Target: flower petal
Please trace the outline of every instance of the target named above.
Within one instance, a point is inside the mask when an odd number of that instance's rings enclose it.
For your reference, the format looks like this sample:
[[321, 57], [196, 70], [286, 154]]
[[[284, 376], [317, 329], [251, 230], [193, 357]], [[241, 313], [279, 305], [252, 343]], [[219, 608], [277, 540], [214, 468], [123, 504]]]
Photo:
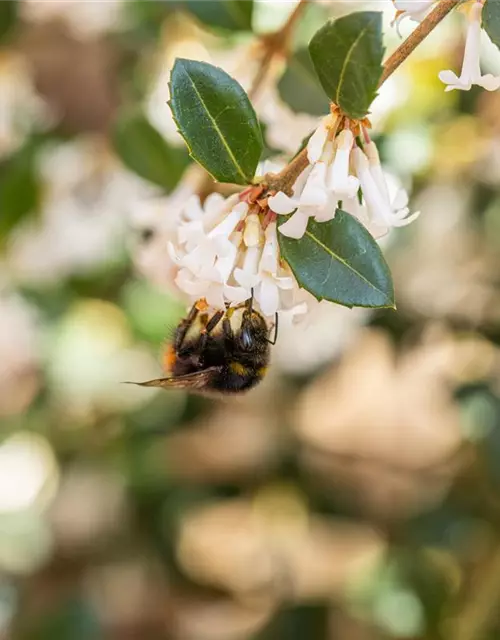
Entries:
[[279, 228], [280, 233], [291, 238], [300, 239], [305, 233], [309, 220], [309, 216], [299, 209], [283, 224]]
[[280, 215], [287, 215], [291, 213], [297, 209], [299, 202], [295, 199], [288, 196], [284, 193], [280, 191], [276, 195], [269, 197], [268, 202], [270, 209], [274, 212]]
[[331, 118], [330, 116], [327, 116], [322, 119], [320, 124], [309, 140], [307, 146], [307, 152], [310, 163], [314, 163], [318, 161], [322, 154], [324, 146], [327, 140]]
[[258, 303], [264, 316], [273, 316], [279, 310], [279, 292], [278, 287], [272, 278], [266, 276], [262, 281], [258, 289], [257, 295]]

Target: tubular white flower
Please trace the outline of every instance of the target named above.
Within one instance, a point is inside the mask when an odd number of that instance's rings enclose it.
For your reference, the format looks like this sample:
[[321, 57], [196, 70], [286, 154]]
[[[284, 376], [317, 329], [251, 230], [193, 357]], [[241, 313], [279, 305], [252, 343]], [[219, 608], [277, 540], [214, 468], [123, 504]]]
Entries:
[[433, 4], [435, 4], [436, 0], [393, 0], [393, 3], [397, 11], [393, 25], [395, 25], [399, 35], [401, 36], [399, 29], [401, 23], [405, 18], [409, 18], [411, 21], [418, 22], [422, 21]]
[[330, 130], [335, 124], [336, 118], [330, 114], [322, 119], [321, 123], [310, 138], [307, 145], [307, 152], [309, 161], [311, 164], [318, 162], [322, 155], [324, 146], [325, 146]]
[[350, 159], [354, 142], [354, 135], [350, 129], [345, 129], [332, 141], [329, 137], [335, 135], [340, 118], [332, 113], [324, 118], [310, 139], [307, 148], [308, 158], [312, 165], [300, 175], [293, 188], [293, 198], [281, 192], [269, 198], [269, 207], [279, 215], [291, 215], [289, 219], [279, 227], [279, 232], [288, 237], [299, 239], [304, 235], [310, 217], [319, 222], [326, 222], [334, 217], [338, 201], [354, 197], [359, 187], [359, 179], [350, 173]]
[[391, 203], [385, 179], [381, 170], [379, 170], [378, 152], [375, 157], [372, 147], [370, 161], [361, 149], [357, 148], [354, 151], [354, 162], [361, 186], [364, 201], [367, 207], [368, 217], [367, 226], [374, 225], [378, 231], [377, 236], [384, 235], [390, 228], [405, 226], [414, 221], [418, 217], [419, 212], [409, 215], [409, 210], [406, 206], [407, 200], [401, 208], [400, 198]]
[[330, 206], [327, 183], [327, 172], [328, 168], [325, 162], [318, 162], [311, 169], [307, 169], [299, 177], [293, 188], [294, 196], [290, 197], [281, 192], [269, 198], [268, 203], [271, 210], [280, 215], [292, 214], [288, 220], [279, 227], [280, 233], [288, 237], [299, 239], [304, 235], [310, 217], [314, 217], [320, 214]]
[[328, 186], [330, 191], [334, 193], [338, 200], [354, 197], [359, 187], [359, 181], [355, 176], [349, 175], [350, 157], [354, 142], [354, 137], [352, 132], [348, 129], [341, 132], [336, 139], [336, 148], [334, 160], [328, 169]]
[[467, 91], [471, 89], [472, 85], [478, 85], [489, 91], [494, 91], [500, 88], [500, 77], [496, 77], [491, 74], [482, 75], [480, 67], [480, 50], [481, 28], [481, 20], [483, 5], [481, 2], [475, 2], [468, 13], [468, 23], [463, 63], [461, 74], [459, 78], [452, 70], [444, 70], [439, 73], [439, 77], [442, 82], [447, 85], [444, 91], [450, 91], [455, 89]]
[[[386, 234], [390, 228], [409, 225], [419, 214], [409, 215], [408, 198], [402, 204], [391, 199], [375, 143], [366, 141], [362, 151], [355, 143], [353, 132], [349, 129], [342, 130], [333, 142], [328, 139], [327, 126], [320, 126], [321, 136], [319, 134], [314, 144], [314, 157], [318, 158], [317, 162], [303, 172], [294, 185], [292, 198], [281, 192], [269, 198], [268, 202], [272, 211], [279, 215], [291, 215], [287, 221], [278, 227], [281, 234], [299, 240], [304, 234], [311, 216], [320, 223], [332, 220], [340, 201], [343, 208], [357, 217], [370, 231], [377, 238]], [[364, 203], [358, 204], [358, 193], [360, 186]], [[321, 143], [321, 155], [318, 156], [318, 150]], [[349, 173], [354, 168], [355, 176]]]

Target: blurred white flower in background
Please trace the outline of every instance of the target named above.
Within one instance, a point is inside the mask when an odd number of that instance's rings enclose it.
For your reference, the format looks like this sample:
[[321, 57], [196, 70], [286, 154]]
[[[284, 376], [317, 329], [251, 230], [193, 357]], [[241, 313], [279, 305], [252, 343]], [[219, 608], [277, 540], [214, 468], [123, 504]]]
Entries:
[[[125, 380], [146, 378], [153, 376], [157, 368], [156, 360], [146, 347], [135, 344], [124, 313], [112, 303], [91, 299], [81, 301], [69, 310], [55, 328], [49, 345], [51, 356], [48, 366], [48, 374], [55, 405], [61, 416], [61, 421], [67, 423], [69, 429], [76, 428], [94, 419], [96, 415], [104, 415], [132, 410], [148, 402], [151, 394], [137, 393], [136, 389], [121, 383]], [[180, 398], [171, 398], [174, 403]]]
[[58, 484], [58, 469], [54, 454], [47, 441], [37, 434], [25, 432], [18, 432], [5, 440], [0, 447], [0, 514], [28, 509], [36, 505], [41, 509], [51, 501], [55, 494]]
[[11, 235], [5, 260], [7, 271], [17, 281], [35, 283], [53, 282], [64, 276], [85, 271], [103, 264], [110, 264], [119, 257], [124, 248], [127, 227], [126, 208], [131, 201], [139, 201], [155, 193], [155, 189], [136, 176], [123, 169], [101, 138], [82, 138], [45, 149], [39, 161], [43, 190], [43, 200], [38, 217], [19, 225]]
[[302, 322], [287, 326], [280, 327], [278, 341], [272, 352], [273, 366], [288, 373], [299, 375], [306, 375], [314, 372], [346, 351], [358, 335], [362, 327], [369, 319], [371, 315], [370, 310], [358, 308], [350, 309], [324, 301], [315, 304], [308, 301], [308, 310], [307, 317]]
[[0, 290], [0, 416], [19, 413], [26, 409], [36, 394], [39, 388], [40, 334], [37, 316], [33, 308], [19, 295]]
[[53, 539], [45, 517], [45, 512], [55, 496], [59, 483], [59, 471], [56, 459], [48, 441], [40, 435], [26, 431], [20, 431], [6, 438], [0, 447], [0, 569], [17, 574], [28, 574], [36, 570], [47, 560], [53, 549]]
[[481, 25], [483, 6], [482, 2], [474, 2], [467, 11], [467, 18], [468, 22], [462, 70], [459, 78], [452, 70], [444, 70], [439, 73], [440, 80], [447, 85], [445, 90], [450, 91], [456, 89], [467, 91], [471, 89], [472, 85], [478, 85], [489, 91], [494, 91], [500, 88], [500, 77], [496, 77], [491, 74], [482, 75], [480, 67]]
[[28, 21], [39, 23], [56, 20], [60, 20], [68, 26], [74, 35], [82, 39], [98, 36], [106, 32], [120, 29], [124, 23], [124, 0], [97, 1], [89, 0], [22, 0], [21, 5], [22, 16]]
[[26, 59], [10, 50], [1, 50], [0, 55], [0, 159], [8, 155], [18, 149], [32, 132], [45, 129], [53, 121], [48, 106], [38, 94], [35, 89], [29, 64]]

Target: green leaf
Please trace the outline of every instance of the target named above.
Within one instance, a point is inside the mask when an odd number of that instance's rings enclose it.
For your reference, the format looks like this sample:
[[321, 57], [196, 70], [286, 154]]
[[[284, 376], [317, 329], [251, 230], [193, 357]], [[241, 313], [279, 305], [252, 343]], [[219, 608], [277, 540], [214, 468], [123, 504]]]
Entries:
[[500, 49], [500, 4], [499, 0], [486, 0], [482, 13], [482, 25], [492, 41]]
[[253, 7], [253, 0], [185, 0], [185, 4], [188, 10], [196, 16], [200, 21], [209, 26], [234, 31], [249, 31], [252, 29]]
[[278, 84], [278, 90], [282, 100], [290, 106], [293, 111], [307, 113], [318, 116], [327, 114], [329, 110], [329, 101], [322, 88], [317, 75], [308, 50], [305, 48], [298, 51], [290, 58], [286, 69]]
[[19, 151], [0, 166], [0, 244], [2, 244], [12, 229], [27, 216], [35, 212], [39, 206], [40, 198], [40, 186], [36, 168], [35, 155], [35, 149], [28, 145]]
[[112, 138], [115, 150], [122, 161], [128, 168], [143, 178], [163, 188], [168, 192], [176, 186], [190, 160], [185, 150], [170, 146], [157, 130], [149, 123], [144, 114], [137, 110], [126, 110], [116, 120], [112, 134]]
[[291, 239], [279, 234], [279, 242], [282, 256], [289, 265], [300, 285], [320, 300], [325, 299], [349, 307], [394, 308], [394, 290], [389, 268], [377, 243], [364, 226], [348, 213], [338, 209], [333, 220], [325, 223], [317, 223], [311, 220], [304, 236], [299, 240]]
[[18, 7], [17, 0], [0, 0], [0, 40], [1, 42], [11, 30], [17, 19]]
[[217, 181], [241, 184], [251, 183], [263, 148], [262, 135], [255, 112], [243, 88], [223, 70], [206, 63], [183, 59], [177, 59], [172, 72], [170, 84], [170, 106], [179, 131], [187, 143], [191, 156], [209, 172]]
[[382, 36], [382, 14], [378, 12], [355, 12], [334, 21], [330, 21], [317, 32], [311, 41], [309, 47], [312, 60], [321, 83], [329, 98], [342, 109], [345, 114], [352, 118], [360, 119], [366, 116], [375, 97], [378, 85], [383, 71], [382, 62], [384, 51]]

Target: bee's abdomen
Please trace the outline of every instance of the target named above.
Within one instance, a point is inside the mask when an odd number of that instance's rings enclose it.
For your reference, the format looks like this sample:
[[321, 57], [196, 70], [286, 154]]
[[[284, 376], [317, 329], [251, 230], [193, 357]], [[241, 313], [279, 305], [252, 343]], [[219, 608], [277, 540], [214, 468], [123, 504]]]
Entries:
[[259, 383], [266, 374], [267, 368], [265, 365], [251, 366], [245, 365], [237, 361], [233, 361], [223, 367], [219, 373], [215, 375], [211, 383], [212, 388], [223, 393], [236, 393], [243, 392], [250, 389]]

